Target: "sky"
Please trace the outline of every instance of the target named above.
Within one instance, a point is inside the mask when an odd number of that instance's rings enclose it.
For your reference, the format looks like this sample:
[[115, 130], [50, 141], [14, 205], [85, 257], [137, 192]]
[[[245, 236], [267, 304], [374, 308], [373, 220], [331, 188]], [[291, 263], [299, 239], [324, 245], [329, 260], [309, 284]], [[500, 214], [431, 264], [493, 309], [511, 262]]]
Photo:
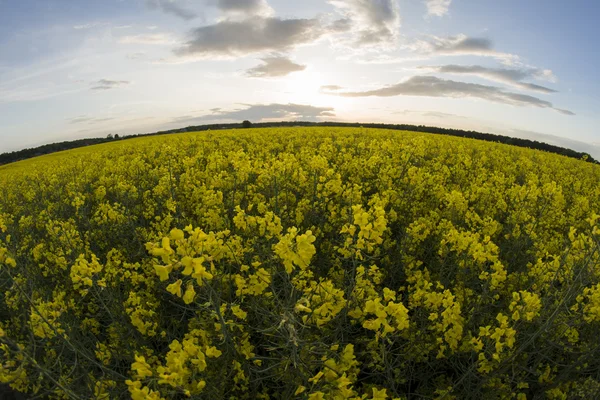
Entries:
[[301, 0], [0, 0], [0, 153], [58, 141], [152, 132], [194, 125], [249, 120], [253, 122], [291, 120], [396, 123], [418, 124], [474, 130], [532, 139], [584, 151], [600, 159], [600, 54], [598, 50], [600, 3], [594, 0]]

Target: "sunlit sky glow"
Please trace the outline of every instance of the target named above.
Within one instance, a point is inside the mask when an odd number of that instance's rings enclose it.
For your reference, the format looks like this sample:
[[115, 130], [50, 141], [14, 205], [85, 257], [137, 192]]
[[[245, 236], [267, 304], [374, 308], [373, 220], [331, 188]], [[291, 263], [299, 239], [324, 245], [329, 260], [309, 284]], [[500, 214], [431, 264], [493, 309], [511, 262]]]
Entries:
[[596, 1], [495, 0], [0, 0], [0, 153], [57, 141], [148, 132], [209, 123], [293, 120], [406, 123], [478, 130], [537, 140], [568, 147], [600, 157], [600, 90], [597, 16], [600, 8]]

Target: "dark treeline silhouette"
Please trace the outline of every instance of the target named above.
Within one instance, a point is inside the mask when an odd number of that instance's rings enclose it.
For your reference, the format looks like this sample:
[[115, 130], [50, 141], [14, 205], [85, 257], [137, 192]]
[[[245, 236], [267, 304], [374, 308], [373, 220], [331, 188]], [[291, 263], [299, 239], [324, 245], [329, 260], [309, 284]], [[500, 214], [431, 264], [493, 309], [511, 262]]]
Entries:
[[39, 156], [66, 150], [113, 141], [116, 139], [112, 138], [95, 138], [74, 140], [48, 144], [33, 148], [29, 148], [13, 152], [0, 154], [0, 165], [6, 164]]
[[378, 128], [429, 133], [462, 137], [501, 143], [544, 151], [599, 164], [596, 160], [587, 153], [577, 151], [533, 140], [517, 138], [481, 132], [417, 125], [397, 124], [361, 123], [322, 122], [289, 121], [279, 122], [252, 123], [245, 121], [241, 123], [215, 124], [194, 126], [150, 133], [123, 136], [115, 135], [109, 135], [105, 138], [85, 139], [49, 144], [34, 148], [0, 154], [0, 165], [27, 159], [38, 156], [91, 145], [138, 137], [199, 131], [245, 128], [251, 127], [255, 128], [278, 127], [309, 126]]

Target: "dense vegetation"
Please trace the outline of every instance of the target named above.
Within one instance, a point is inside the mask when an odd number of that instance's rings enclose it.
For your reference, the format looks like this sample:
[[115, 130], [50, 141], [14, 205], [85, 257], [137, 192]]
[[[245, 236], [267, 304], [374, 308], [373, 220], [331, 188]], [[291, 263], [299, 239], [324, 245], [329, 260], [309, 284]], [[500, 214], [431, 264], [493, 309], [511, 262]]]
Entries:
[[433, 398], [438, 399], [591, 399], [600, 397], [600, 346], [597, 333], [600, 326], [600, 166], [548, 153], [454, 137], [361, 128], [300, 127], [192, 133], [118, 141], [0, 167], [0, 381], [33, 397], [88, 399], [270, 398], [339, 399]]
[[380, 124], [370, 123], [366, 124], [354, 123], [324, 122], [300, 122], [296, 121], [286, 122], [253, 123], [245, 121], [241, 124], [218, 124], [195, 126], [151, 133], [135, 135], [129, 135], [121, 138], [117, 135], [110, 135], [106, 138], [83, 139], [50, 144], [28, 149], [0, 154], [0, 165], [1, 165], [42, 155], [121, 139], [129, 139], [142, 136], [149, 136], [175, 133], [192, 132], [221, 129], [248, 128], [252, 126], [256, 128], [263, 127], [320, 126], [327, 127], [362, 127], [388, 129], [449, 135], [507, 144], [545, 151], [591, 162], [597, 163], [597, 161], [587, 153], [579, 152], [570, 149], [552, 145], [542, 142], [493, 134], [445, 128], [399, 124]]

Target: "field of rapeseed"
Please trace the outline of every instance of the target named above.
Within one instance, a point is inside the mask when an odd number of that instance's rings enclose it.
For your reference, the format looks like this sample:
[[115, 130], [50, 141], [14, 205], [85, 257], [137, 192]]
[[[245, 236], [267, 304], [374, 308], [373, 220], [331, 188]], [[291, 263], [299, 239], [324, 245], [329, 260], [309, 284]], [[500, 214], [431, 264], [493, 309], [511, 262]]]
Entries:
[[407, 399], [411, 398], [442, 399], [587, 399], [600, 397], [600, 256], [600, 166], [522, 148], [456, 138], [395, 131], [336, 128], [293, 128], [207, 132], [135, 139], [46, 156], [0, 168], [0, 381], [32, 398], [83, 399], [246, 399]]

